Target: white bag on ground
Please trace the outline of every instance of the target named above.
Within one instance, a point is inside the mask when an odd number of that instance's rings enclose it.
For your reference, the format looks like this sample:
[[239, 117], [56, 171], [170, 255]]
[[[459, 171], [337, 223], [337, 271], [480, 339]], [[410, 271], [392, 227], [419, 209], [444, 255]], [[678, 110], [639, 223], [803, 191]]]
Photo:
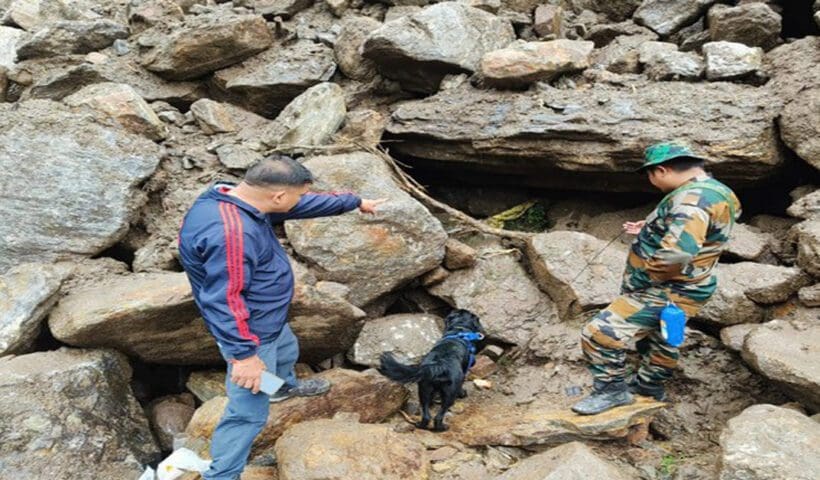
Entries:
[[149, 466], [150, 467], [146, 467], [146, 469], [143, 473], [139, 478], [138, 480], [155, 480], [156, 478], [155, 471]]
[[194, 452], [185, 448], [180, 448], [170, 455], [158, 465], [157, 474], [158, 480], [174, 480], [180, 477], [187, 472], [197, 472], [201, 473], [205, 471], [209, 468], [211, 461], [202, 459]]

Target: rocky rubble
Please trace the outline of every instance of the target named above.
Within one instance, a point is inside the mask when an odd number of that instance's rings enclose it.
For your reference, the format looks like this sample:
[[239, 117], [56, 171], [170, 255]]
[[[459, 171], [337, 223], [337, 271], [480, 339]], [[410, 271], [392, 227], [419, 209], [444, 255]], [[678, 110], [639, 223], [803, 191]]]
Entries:
[[[238, 181], [247, 167], [270, 153], [291, 153], [315, 173], [315, 192], [354, 191], [366, 197], [389, 199], [374, 216], [353, 212], [336, 218], [291, 221], [273, 228], [291, 258], [296, 278], [290, 321], [302, 348], [298, 375], [320, 375], [334, 384], [327, 396], [276, 403], [242, 478], [427, 478], [433, 480], [562, 478], [741, 479], [797, 478], [817, 470], [811, 450], [819, 430], [809, 417], [820, 409], [816, 366], [820, 265], [820, 219], [817, 214], [820, 156], [820, 20], [820, 7], [809, 2], [621, 0], [315, 0], [0, 0], [0, 221], [0, 470], [27, 478], [135, 478], [163, 452], [183, 444], [203, 454], [226, 402], [224, 364], [200, 317], [177, 259], [176, 235], [184, 214], [202, 190], [215, 180]], [[620, 235], [623, 222], [644, 219], [660, 196], [634, 171], [648, 143], [680, 139], [708, 157], [708, 169], [737, 192], [745, 208], [719, 268], [717, 294], [690, 323], [667, 405], [644, 400], [602, 416], [578, 417], [567, 409], [590, 386], [577, 336], [584, 322], [617, 295], [631, 236]], [[441, 319], [452, 308], [467, 308], [480, 316], [487, 336], [443, 435], [414, 429], [416, 395], [371, 370], [382, 351], [395, 351], [409, 362], [418, 361], [441, 336]], [[491, 231], [418, 194], [395, 171], [398, 166], [437, 200], [516, 233]], [[398, 162], [390, 165], [376, 149], [387, 150]]]

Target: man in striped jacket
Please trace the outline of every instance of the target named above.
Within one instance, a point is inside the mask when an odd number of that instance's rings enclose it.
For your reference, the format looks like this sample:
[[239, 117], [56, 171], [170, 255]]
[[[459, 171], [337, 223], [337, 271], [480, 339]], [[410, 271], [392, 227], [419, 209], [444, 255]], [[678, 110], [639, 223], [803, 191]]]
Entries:
[[[350, 193], [338, 194], [309, 193], [308, 189], [313, 180], [312, 174], [300, 163], [288, 157], [278, 156], [265, 159], [248, 169], [241, 184], [217, 183], [209, 187], [195, 202], [186, 215], [180, 231], [179, 244], [180, 260], [192, 286], [195, 301], [228, 366], [227, 394], [229, 399], [223, 416], [213, 434], [211, 447], [212, 465], [202, 477], [207, 480], [238, 479], [244, 468], [254, 439], [266, 423], [270, 401], [278, 401], [295, 396], [321, 395], [329, 390], [329, 382], [320, 379], [297, 380], [293, 369], [299, 354], [297, 341], [287, 322], [288, 310], [294, 291], [294, 277], [288, 257], [274, 234], [273, 225], [288, 220], [338, 215], [357, 209], [365, 213], [373, 213], [382, 200], [367, 200]], [[268, 370], [285, 380], [285, 385], [272, 397], [259, 392], [262, 370]]]

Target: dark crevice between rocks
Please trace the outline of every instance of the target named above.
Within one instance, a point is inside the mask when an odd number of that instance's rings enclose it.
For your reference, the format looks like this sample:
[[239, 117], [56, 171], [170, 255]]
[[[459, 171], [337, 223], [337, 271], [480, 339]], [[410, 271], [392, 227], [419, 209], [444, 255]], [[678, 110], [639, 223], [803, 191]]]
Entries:
[[135, 256], [135, 251], [122, 243], [117, 243], [100, 253], [92, 257], [94, 259], [106, 257], [111, 258], [124, 263], [128, 266], [129, 270], [133, 272], [133, 264]]
[[132, 389], [137, 400], [144, 406], [153, 400], [164, 396], [178, 394], [187, 392], [186, 384], [191, 372], [216, 368], [212, 366], [198, 366], [190, 365], [186, 366], [166, 365], [147, 363], [131, 358], [130, 361], [133, 371], [131, 383]]
[[782, 26], [781, 35], [784, 39], [793, 38], [802, 38], [808, 36], [820, 34], [820, 29], [814, 20], [813, 15], [813, 5], [815, 0], [780, 0], [776, 2], [782, 9]]

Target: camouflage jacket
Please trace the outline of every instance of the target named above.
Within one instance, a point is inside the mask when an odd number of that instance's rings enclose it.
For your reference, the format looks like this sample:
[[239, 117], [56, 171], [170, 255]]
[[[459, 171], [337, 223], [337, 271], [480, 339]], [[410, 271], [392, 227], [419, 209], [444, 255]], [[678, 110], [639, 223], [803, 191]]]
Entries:
[[716, 289], [717, 281], [714, 274], [714, 269], [729, 237], [735, 220], [740, 217], [741, 209], [739, 200], [730, 188], [705, 174], [694, 178], [666, 196], [646, 219], [646, 223], [631, 245], [622, 285], [622, 293], [635, 293], [651, 291], [663, 292], [667, 297], [684, 299], [700, 303], [709, 299]]

